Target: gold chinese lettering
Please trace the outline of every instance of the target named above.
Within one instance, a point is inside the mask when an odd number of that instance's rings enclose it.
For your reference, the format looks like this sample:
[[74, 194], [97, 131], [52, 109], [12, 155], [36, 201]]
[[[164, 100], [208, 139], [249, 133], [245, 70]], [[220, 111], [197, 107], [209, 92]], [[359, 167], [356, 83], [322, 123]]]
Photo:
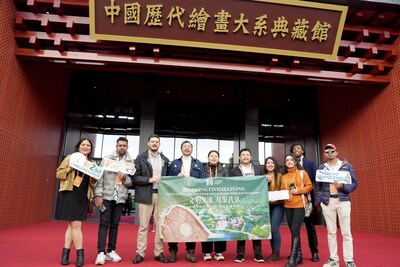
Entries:
[[111, 23], [114, 24], [114, 16], [118, 16], [120, 11], [120, 7], [119, 5], [115, 6], [115, 4], [114, 6], [115, 0], [111, 0], [110, 6], [104, 6], [105, 10], [107, 16], [111, 16]]
[[313, 34], [312, 37], [312, 41], [314, 40], [318, 40], [319, 42], [326, 41], [328, 37], [328, 31], [331, 27], [331, 25], [329, 23], [325, 22], [323, 24], [318, 21], [317, 22], [312, 30]]
[[161, 11], [163, 7], [162, 3], [157, 5], [146, 5], [147, 9], [147, 15], [144, 25], [151, 26], [162, 26], [162, 22], [161, 21], [162, 15]]
[[285, 37], [289, 30], [288, 31], [287, 25], [288, 27], [288, 21], [284, 18], [286, 17], [282, 16], [277, 19], [279, 20], [274, 20], [274, 28], [270, 30], [273, 36], [274, 39], [279, 32], [283, 38], [284, 37]]
[[307, 41], [307, 34], [309, 26], [308, 25], [309, 21], [305, 20], [307, 19], [302, 18], [301, 20], [299, 19], [295, 22], [294, 23], [293, 30], [291, 33], [292, 40], [293, 39], [295, 39]]
[[168, 25], [171, 26], [172, 22], [172, 19], [177, 19], [179, 24], [182, 27], [180, 28], [184, 28], [184, 22], [181, 21], [181, 16], [184, 14], [185, 10], [186, 9], [176, 6], [176, 10], [174, 7], [171, 7], [171, 10], [168, 16], [167, 17], [168, 21]]
[[203, 6], [198, 13], [195, 7], [189, 17], [189, 21], [188, 28], [195, 28], [199, 31], [205, 31], [205, 27], [210, 15], [205, 12]]
[[266, 14], [262, 16], [256, 18], [255, 26], [254, 27], [253, 34], [256, 35], [260, 36], [263, 35], [265, 36], [267, 33], [267, 25], [266, 27], [267, 21], [267, 16]]
[[220, 11], [215, 15], [214, 16], [216, 19], [215, 23], [215, 27], [214, 32], [228, 33], [229, 32], [228, 27], [229, 22], [228, 19], [231, 18], [231, 15], [223, 9]]
[[236, 32], [240, 30], [238, 29], [242, 29], [244, 35], [245, 34], [249, 34], [249, 32], [246, 28], [244, 24], [247, 24], [248, 23], [248, 19], [244, 19], [244, 14], [242, 13], [240, 13], [240, 19], [236, 20], [234, 20], [234, 23], [238, 25], [237, 26], [233, 32], [235, 33]]
[[126, 24], [134, 23], [138, 25], [140, 24], [140, 5], [137, 1], [136, 3], [129, 4], [125, 3], [124, 6], [125, 11], [124, 22]]

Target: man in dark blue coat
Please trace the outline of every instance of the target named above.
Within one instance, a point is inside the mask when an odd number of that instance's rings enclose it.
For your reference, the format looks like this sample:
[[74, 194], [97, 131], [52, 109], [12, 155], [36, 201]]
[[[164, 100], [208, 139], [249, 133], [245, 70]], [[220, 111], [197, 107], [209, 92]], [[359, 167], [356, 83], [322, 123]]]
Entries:
[[[314, 161], [305, 157], [305, 152], [303, 146], [300, 144], [294, 144], [290, 146], [290, 151], [296, 155], [298, 159], [299, 163], [304, 169], [307, 173], [313, 185], [313, 188], [315, 188], [315, 181], [316, 165]], [[314, 262], [319, 262], [318, 249], [318, 240], [316, 231], [315, 226], [315, 215], [314, 210], [309, 217], [305, 217], [304, 220], [306, 226], [309, 246], [312, 256], [311, 260]], [[311, 191], [310, 194], [312, 199], [312, 203], [316, 204], [315, 203], [314, 198], [314, 191]], [[298, 263], [302, 263], [302, 258], [298, 257]], [[301, 248], [300, 250], [300, 256], [301, 254]]]

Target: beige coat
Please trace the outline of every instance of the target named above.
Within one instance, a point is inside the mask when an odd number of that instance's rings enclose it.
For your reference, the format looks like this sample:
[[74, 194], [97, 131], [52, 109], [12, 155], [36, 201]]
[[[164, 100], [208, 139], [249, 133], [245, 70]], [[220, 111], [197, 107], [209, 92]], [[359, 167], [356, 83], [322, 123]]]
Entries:
[[[75, 176], [76, 169], [72, 169], [69, 173], [67, 173], [67, 169], [69, 165], [70, 157], [72, 155], [68, 155], [62, 162], [56, 171], [56, 178], [60, 180], [60, 187], [59, 191], [72, 191], [73, 189], [73, 183]], [[93, 191], [96, 185], [97, 181], [97, 180], [92, 177], [90, 179], [87, 195], [87, 197], [90, 201], [94, 196], [94, 195]]]

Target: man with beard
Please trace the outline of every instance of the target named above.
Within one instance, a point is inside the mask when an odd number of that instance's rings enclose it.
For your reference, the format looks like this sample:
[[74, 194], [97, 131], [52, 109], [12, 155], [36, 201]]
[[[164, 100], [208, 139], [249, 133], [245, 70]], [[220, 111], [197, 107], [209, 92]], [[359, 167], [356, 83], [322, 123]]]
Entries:
[[136, 172], [134, 176], [133, 181], [136, 186], [135, 191], [135, 198], [138, 205], [140, 223], [138, 228], [136, 257], [133, 261], [133, 264], [138, 264], [143, 261], [147, 247], [147, 236], [149, 223], [153, 212], [154, 212], [154, 222], [156, 226], [155, 243], [155, 247], [154, 252], [155, 260], [166, 264], [168, 261], [163, 254], [163, 243], [160, 238], [159, 221], [157, 204], [158, 198], [158, 188], [161, 176], [166, 176], [169, 160], [163, 154], [158, 151], [160, 146], [160, 137], [155, 134], [151, 134], [148, 138], [147, 147], [148, 145], [148, 150], [137, 156], [135, 162]]

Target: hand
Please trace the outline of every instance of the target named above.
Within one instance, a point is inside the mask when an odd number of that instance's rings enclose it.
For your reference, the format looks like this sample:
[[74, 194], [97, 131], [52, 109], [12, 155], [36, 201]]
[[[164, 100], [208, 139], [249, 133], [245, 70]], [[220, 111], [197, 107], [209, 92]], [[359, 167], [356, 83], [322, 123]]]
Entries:
[[270, 175], [266, 175], [266, 180], [267, 178], [268, 183], [272, 182], [272, 177]]
[[335, 182], [333, 183], [336, 189], [339, 190], [343, 189], [344, 187], [344, 185], [340, 183]]
[[95, 206], [99, 209], [100, 209], [103, 203], [103, 199], [102, 196], [97, 196], [95, 199]]
[[124, 181], [126, 180], [126, 175], [124, 173], [120, 172], [118, 172], [118, 174], [117, 174], [119, 179], [123, 182]]
[[178, 176], [183, 177], [184, 175], [184, 173], [179, 173]]
[[69, 165], [66, 169], [67, 174], [71, 172], [72, 170], [72, 169]]
[[153, 177], [151, 178], [152, 182], [153, 183], [159, 183], [160, 181], [160, 177]]
[[295, 189], [291, 189], [289, 192], [292, 194], [298, 194], [298, 189], [297, 188]]

